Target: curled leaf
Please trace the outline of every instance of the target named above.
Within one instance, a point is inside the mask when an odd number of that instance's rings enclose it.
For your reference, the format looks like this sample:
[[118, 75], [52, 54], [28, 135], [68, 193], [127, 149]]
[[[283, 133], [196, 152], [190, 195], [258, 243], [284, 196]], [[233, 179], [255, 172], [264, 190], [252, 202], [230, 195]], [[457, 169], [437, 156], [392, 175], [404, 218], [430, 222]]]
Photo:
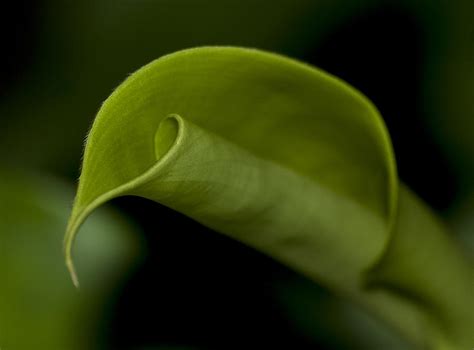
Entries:
[[[406, 282], [400, 275], [405, 273], [418, 278], [423, 270], [418, 259], [408, 259], [409, 264], [400, 266], [384, 256], [401, 256], [410, 248], [403, 245], [405, 233], [399, 241], [391, 236], [399, 231], [410, 232], [416, 217], [426, 218], [424, 206], [413, 206], [413, 216], [399, 215], [398, 193], [411, 203], [412, 194], [398, 184], [393, 153], [387, 132], [377, 111], [365, 97], [343, 82], [317, 69], [288, 58], [256, 50], [226, 47], [207, 47], [182, 51], [156, 60], [132, 75], [105, 101], [96, 118], [87, 141], [80, 183], [65, 240], [67, 263], [76, 282], [71, 250], [79, 226], [92, 211], [106, 201], [121, 195], [137, 195], [162, 203], [224, 234], [250, 245], [372, 310], [397, 328], [408, 338], [419, 345], [444, 341], [444, 326], [434, 321], [439, 318], [397, 291], [399, 286], [436, 305], [441, 300], [440, 295]], [[435, 233], [431, 253], [443, 254], [443, 240]], [[365, 289], [369, 278], [377, 290]], [[447, 247], [448, 255], [456, 256], [455, 250]], [[430, 222], [437, 232], [439, 224]], [[417, 266], [411, 274], [412, 263]]]
[[[79, 188], [66, 239], [66, 249], [68, 258], [74, 235], [80, 224], [91, 211], [102, 203], [114, 197], [133, 192], [160, 164], [155, 152], [166, 152], [155, 135], [162, 120], [171, 114], [181, 115], [198, 127], [220, 137], [226, 143], [235, 145], [248, 154], [286, 169], [307, 180], [307, 184], [318, 184], [340, 198], [361, 206], [388, 227], [394, 211], [396, 196], [396, 182], [395, 167], [388, 137], [376, 110], [367, 99], [344, 83], [323, 72], [293, 60], [276, 55], [248, 49], [211, 47], [187, 50], [158, 59], [132, 75], [107, 100], [99, 112], [88, 138]], [[376, 240], [380, 246], [387, 240], [387, 234], [380, 232]], [[203, 154], [194, 159], [196, 163], [209, 152], [203, 148]], [[242, 185], [252, 185], [241, 178]]]

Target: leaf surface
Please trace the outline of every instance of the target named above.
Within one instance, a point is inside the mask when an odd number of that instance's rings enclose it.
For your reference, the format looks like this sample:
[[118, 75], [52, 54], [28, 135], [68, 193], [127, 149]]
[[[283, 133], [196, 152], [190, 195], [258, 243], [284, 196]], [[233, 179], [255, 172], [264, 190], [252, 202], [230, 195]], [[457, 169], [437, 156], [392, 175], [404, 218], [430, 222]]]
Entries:
[[[76, 282], [71, 250], [79, 226], [92, 211], [106, 201], [121, 195], [137, 195], [162, 203], [218, 231], [253, 247], [374, 311], [419, 345], [434, 344], [444, 337], [442, 327], [426, 309], [397, 291], [399, 286], [436, 304], [442, 295], [414, 285], [414, 289], [398, 275], [406, 272], [415, 279], [424, 271], [417, 258], [398, 268], [397, 258], [392, 269], [391, 258], [381, 259], [385, 254], [391, 255], [392, 233], [412, 227], [427, 210], [423, 207], [414, 206], [414, 216], [398, 216], [398, 194], [412, 199], [412, 194], [398, 186], [394, 158], [389, 138], [378, 112], [366, 98], [350, 86], [322, 71], [291, 59], [257, 50], [226, 47], [206, 47], [183, 51], [160, 58], [134, 73], [106, 100], [98, 114], [88, 137], [78, 192], [65, 239], [67, 263]], [[366, 290], [367, 273], [377, 264], [371, 278], [376, 290]], [[442, 239], [434, 238], [433, 253], [443, 253]], [[449, 254], [456, 256], [455, 249], [448, 248]], [[463, 282], [457, 285], [465, 291]], [[403, 246], [401, 256], [408, 248]]]

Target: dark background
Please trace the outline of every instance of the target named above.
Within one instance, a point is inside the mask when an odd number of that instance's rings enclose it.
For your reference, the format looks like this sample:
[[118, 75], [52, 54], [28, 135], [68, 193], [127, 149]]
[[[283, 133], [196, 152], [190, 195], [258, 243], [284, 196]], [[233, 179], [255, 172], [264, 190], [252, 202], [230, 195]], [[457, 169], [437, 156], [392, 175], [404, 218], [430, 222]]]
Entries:
[[[462, 205], [472, 189], [472, 161], [468, 137], [455, 133], [460, 123], [466, 134], [472, 132], [472, 109], [465, 108], [465, 115], [443, 117], [441, 112], [452, 111], [440, 91], [455, 89], [462, 84], [443, 85], [443, 69], [463, 69], [453, 63], [456, 59], [446, 43], [458, 33], [451, 25], [473, 8], [461, 2], [415, 2], [411, 4], [380, 1], [342, 1], [315, 6], [308, 2], [277, 1], [274, 6], [301, 8], [285, 28], [271, 37], [271, 29], [261, 29], [255, 16], [284, 16], [277, 10], [268, 14], [268, 4], [225, 2], [214, 6], [213, 1], [204, 1], [197, 15], [204, 17], [193, 22], [194, 6], [177, 5], [167, 1], [154, 8], [157, 23], [165, 17], [174, 27], [161, 36], [164, 25], [149, 35], [144, 26], [153, 26], [153, 13], [144, 14], [139, 11], [134, 19], [126, 19], [121, 34], [136, 30], [136, 38], [86, 30], [87, 24], [87, 14], [76, 17], [53, 1], [17, 1], [3, 4], [1, 13], [0, 100], [4, 107], [0, 116], [2, 158], [14, 166], [27, 162], [72, 182], [77, 178], [83, 138], [100, 103], [127, 74], [160, 55], [185, 47], [206, 44], [225, 44], [254, 46], [279, 52], [313, 64], [345, 80], [368, 96], [379, 109], [388, 127], [395, 150], [400, 178], [439, 213], [447, 219]], [[135, 349], [142, 345], [185, 345], [205, 349], [281, 348], [286, 349], [335, 349], [342, 345], [315, 325], [314, 335], [309, 335], [290, 319], [281, 304], [278, 287], [304, 280], [274, 261], [191, 220], [158, 204], [137, 198], [116, 199], [112, 203], [141, 227], [146, 242], [147, 254], [119, 292], [111, 298], [97, 337], [105, 349]], [[125, 55], [116, 62], [94, 65], [94, 51], [101, 45], [102, 41], [111, 59], [120, 52]], [[194, 25], [207, 26], [225, 25], [227, 19], [241, 25], [231, 28], [192, 29]], [[28, 144], [13, 154], [9, 151], [13, 139]], [[322, 299], [328, 293], [318, 286], [310, 286]], [[261, 26], [273, 25], [280, 20], [262, 19]], [[105, 9], [97, 18], [107, 23], [108, 14]], [[40, 124], [34, 120], [47, 111], [48, 117]], [[445, 23], [439, 19], [449, 12], [450, 20]], [[77, 114], [63, 114], [69, 109], [77, 109]], [[51, 141], [59, 133], [65, 140]], [[220, 19], [206, 23], [207, 16]], [[178, 22], [181, 14], [190, 21]], [[246, 11], [254, 11], [255, 15], [246, 17]], [[53, 125], [46, 130], [42, 123]], [[238, 6], [248, 8], [236, 12]], [[60, 101], [44, 103], [44, 99]], [[456, 125], [450, 129], [444, 125]]]

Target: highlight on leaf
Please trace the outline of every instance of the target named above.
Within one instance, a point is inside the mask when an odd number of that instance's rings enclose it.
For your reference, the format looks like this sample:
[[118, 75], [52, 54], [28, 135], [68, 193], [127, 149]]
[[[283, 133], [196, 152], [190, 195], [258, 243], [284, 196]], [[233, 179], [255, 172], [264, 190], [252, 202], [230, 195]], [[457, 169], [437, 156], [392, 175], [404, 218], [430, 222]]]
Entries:
[[[135, 195], [150, 199], [174, 209], [219, 232], [251, 246], [368, 309], [392, 325], [416, 345], [438, 348], [441, 343], [453, 347], [469, 343], [472, 319], [459, 302], [471, 303], [469, 295], [469, 264], [459, 257], [457, 249], [446, 237], [441, 226], [429, 213], [404, 186], [399, 186], [393, 153], [387, 131], [377, 111], [367, 98], [345, 83], [318, 69], [285, 57], [252, 49], [225, 47], [206, 47], [182, 51], [158, 59], [133, 74], [105, 101], [94, 122], [87, 141], [79, 187], [65, 238], [66, 262], [77, 285], [77, 277], [71, 260], [74, 239], [81, 224], [92, 211], [108, 200], [122, 195]], [[428, 229], [421, 237], [429, 241], [424, 259], [412, 259], [417, 218], [422, 219]], [[438, 256], [443, 256], [443, 284], [439, 284], [433, 274], [440, 265], [429, 260]], [[433, 283], [420, 283], [428, 272]], [[427, 305], [414, 303], [413, 299], [423, 299]], [[408, 216], [400, 205], [411, 208]], [[431, 306], [444, 311], [440, 314], [432, 311]]]

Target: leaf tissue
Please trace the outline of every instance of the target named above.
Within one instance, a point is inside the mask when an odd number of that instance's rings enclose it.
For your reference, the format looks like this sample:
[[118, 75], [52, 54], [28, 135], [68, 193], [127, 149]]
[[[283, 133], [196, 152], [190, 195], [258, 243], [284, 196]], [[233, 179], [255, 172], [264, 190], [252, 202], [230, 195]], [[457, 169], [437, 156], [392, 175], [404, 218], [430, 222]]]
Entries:
[[88, 136], [78, 191], [65, 238], [65, 249], [67, 264], [77, 285], [71, 252], [75, 236], [81, 224], [92, 211], [110, 199], [125, 195], [141, 196], [168, 206], [219, 232], [251, 246], [372, 311], [421, 348], [444, 349], [463, 349], [473, 345], [472, 266], [464, 258], [433, 214], [397, 178], [395, 160], [388, 133], [377, 110], [366, 97], [342, 81], [316, 68], [285, 57], [252, 49], [225, 47], [205, 47], [181, 51], [153, 61], [126, 79], [103, 104]]

